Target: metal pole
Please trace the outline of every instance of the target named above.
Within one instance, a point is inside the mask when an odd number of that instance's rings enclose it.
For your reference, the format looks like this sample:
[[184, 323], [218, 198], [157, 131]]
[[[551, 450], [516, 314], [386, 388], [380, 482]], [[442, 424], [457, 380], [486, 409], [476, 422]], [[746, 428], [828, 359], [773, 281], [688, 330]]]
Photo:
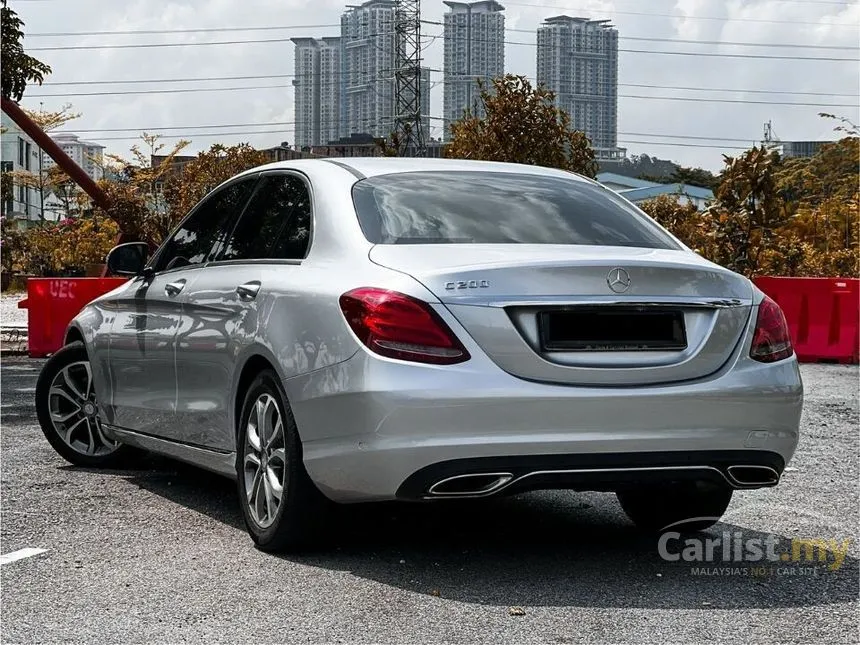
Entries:
[[0, 106], [5, 113], [44, 150], [69, 177], [91, 198], [95, 204], [105, 210], [109, 209], [109, 201], [107, 196], [89, 175], [79, 166], [36, 124], [23, 111], [14, 101], [3, 97]]

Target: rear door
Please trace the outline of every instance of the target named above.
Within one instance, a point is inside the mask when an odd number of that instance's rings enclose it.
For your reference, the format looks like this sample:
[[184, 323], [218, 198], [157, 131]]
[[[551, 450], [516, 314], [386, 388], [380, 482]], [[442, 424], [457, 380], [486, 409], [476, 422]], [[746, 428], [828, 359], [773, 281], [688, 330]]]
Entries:
[[548, 171], [547, 175], [488, 172], [405, 173], [372, 178], [355, 184], [354, 199], [363, 231], [376, 244], [369, 253], [373, 262], [411, 275], [433, 292], [495, 363], [513, 375], [531, 380], [574, 385], [632, 385], [666, 383], [700, 378], [720, 369], [740, 341], [751, 311], [752, 289], [748, 280], [694, 255], [627, 201], [594, 183]]
[[205, 263], [227, 229], [232, 213], [247, 200], [255, 180], [245, 179], [228, 185], [203, 200], [179, 226], [153, 259], [154, 276], [147, 280], [138, 277], [115, 303], [116, 316], [111, 327], [109, 353], [112, 392], [111, 396], [112, 424], [146, 434], [174, 439], [181, 433], [177, 423], [176, 340], [182, 320], [182, 309], [191, 285], [200, 277]]
[[178, 333], [176, 362], [178, 395], [177, 414], [183, 441], [223, 451], [233, 450], [234, 439], [231, 396], [237, 362], [244, 348], [255, 341], [260, 327], [267, 325], [273, 308], [283, 304], [273, 302], [272, 289], [274, 279], [288, 284], [306, 255], [310, 238], [311, 211], [310, 192], [303, 177], [294, 173], [272, 172], [264, 174], [237, 224], [216, 253], [215, 260], [207, 266], [187, 292], [181, 328]]

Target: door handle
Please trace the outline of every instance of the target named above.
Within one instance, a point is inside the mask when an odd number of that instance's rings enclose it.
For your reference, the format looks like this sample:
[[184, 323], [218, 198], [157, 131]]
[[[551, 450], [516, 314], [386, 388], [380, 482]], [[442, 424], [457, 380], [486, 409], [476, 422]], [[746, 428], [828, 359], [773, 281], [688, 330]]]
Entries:
[[241, 285], [236, 288], [236, 291], [242, 300], [254, 300], [258, 294], [262, 284], [258, 281], [252, 281]]
[[170, 297], [173, 297], [179, 294], [183, 289], [186, 283], [186, 279], [181, 279], [175, 282], [165, 284], [165, 294]]

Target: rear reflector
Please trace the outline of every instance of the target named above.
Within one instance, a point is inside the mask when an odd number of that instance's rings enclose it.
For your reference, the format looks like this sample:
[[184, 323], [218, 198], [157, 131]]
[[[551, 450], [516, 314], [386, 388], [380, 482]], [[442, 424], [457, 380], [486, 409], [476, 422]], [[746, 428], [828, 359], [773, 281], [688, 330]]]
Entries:
[[375, 288], [365, 287], [348, 292], [340, 297], [339, 303], [347, 322], [360, 341], [372, 351], [383, 356], [408, 361], [436, 364], [454, 364], [468, 360], [470, 355], [447, 325], [427, 303], [398, 292]]
[[750, 357], [757, 361], [766, 363], [778, 361], [792, 356], [793, 352], [788, 326], [783, 313], [778, 304], [766, 296], [759, 305], [758, 310], [754, 335], [750, 351]]

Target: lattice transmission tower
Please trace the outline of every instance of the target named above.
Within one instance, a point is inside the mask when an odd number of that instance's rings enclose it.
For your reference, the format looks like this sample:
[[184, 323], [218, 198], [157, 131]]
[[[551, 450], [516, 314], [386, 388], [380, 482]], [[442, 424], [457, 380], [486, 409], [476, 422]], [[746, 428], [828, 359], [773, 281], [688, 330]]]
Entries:
[[420, 0], [396, 0], [394, 21], [395, 35], [395, 88], [394, 93], [395, 111], [393, 140], [397, 143], [398, 155], [403, 156], [407, 155], [424, 156], [426, 151], [425, 133], [422, 126], [421, 103], [421, 48], [420, 25]]

